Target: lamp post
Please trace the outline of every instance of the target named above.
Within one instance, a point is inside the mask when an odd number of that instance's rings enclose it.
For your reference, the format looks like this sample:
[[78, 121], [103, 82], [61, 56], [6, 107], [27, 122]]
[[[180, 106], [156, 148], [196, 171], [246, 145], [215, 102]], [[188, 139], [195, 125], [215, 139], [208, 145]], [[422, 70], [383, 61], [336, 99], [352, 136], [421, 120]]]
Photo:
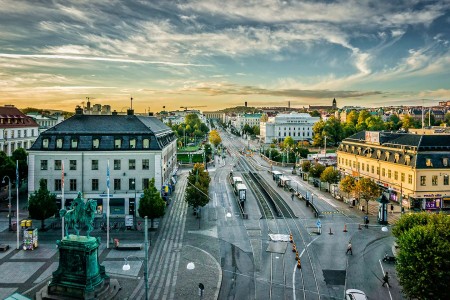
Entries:
[[[5, 178], [9, 179], [8, 180], [8, 200], [9, 218], [9, 231], [12, 231], [11, 220], [11, 181], [9, 177], [10, 176], [5, 175], [3, 178], [2, 183], [5, 183]], [[18, 226], [18, 224], [15, 225]]]
[[[148, 300], [148, 217], [146, 216], [144, 217], [145, 225], [145, 238], [144, 243], [145, 251], [144, 262], [144, 275], [145, 295], [145, 300]], [[126, 271], [130, 270], [130, 266], [128, 262], [128, 258], [134, 257], [141, 261], [142, 260], [138, 257], [133, 255], [130, 255], [125, 258], [124, 257], [125, 262], [122, 268], [122, 270]]]

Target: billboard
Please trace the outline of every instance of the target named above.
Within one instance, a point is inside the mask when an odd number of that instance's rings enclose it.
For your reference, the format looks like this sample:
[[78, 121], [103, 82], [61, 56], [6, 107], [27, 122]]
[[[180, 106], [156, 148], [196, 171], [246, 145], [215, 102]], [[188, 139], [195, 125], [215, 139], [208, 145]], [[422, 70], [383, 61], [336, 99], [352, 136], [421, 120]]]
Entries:
[[380, 142], [380, 132], [376, 131], [366, 131], [365, 134], [365, 141], [369, 143], [379, 144]]

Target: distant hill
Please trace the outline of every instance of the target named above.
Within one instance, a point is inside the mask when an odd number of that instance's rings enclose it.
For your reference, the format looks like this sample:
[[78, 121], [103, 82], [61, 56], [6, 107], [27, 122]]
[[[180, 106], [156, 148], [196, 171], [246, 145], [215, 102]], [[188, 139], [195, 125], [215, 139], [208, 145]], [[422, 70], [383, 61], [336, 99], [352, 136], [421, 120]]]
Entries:
[[75, 113], [73, 112], [68, 112], [60, 110], [47, 109], [43, 109], [28, 107], [23, 109], [19, 109], [22, 113], [26, 114], [35, 112], [46, 115], [51, 115], [57, 112], [60, 112], [64, 117], [64, 119], [66, 119], [70, 117]]
[[259, 109], [254, 107], [251, 107], [239, 106], [232, 108], [228, 108], [221, 110], [219, 110], [225, 113], [234, 113], [238, 114], [249, 113], [259, 113], [263, 112]]

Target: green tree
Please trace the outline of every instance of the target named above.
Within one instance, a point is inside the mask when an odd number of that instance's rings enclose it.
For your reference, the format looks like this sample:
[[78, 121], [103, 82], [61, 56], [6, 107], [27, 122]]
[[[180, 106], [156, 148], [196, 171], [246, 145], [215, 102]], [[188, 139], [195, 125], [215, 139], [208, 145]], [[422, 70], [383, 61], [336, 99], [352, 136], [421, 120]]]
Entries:
[[189, 185], [186, 187], [185, 200], [189, 205], [196, 209], [200, 206], [201, 207], [205, 206], [209, 201], [208, 193], [209, 189], [209, 184], [211, 180], [209, 173], [205, 170], [203, 164], [196, 163], [193, 168], [189, 173], [187, 180]]
[[292, 147], [294, 144], [295, 143], [292, 137], [288, 136], [284, 139], [283, 144], [284, 142], [284, 147]]
[[354, 195], [355, 187], [356, 183], [355, 179], [351, 176], [345, 176], [345, 177], [341, 179], [339, 186], [340, 190], [345, 193], [347, 194], [347, 198], [350, 198], [350, 195]]
[[333, 146], [337, 145], [341, 140], [342, 142], [343, 135], [343, 131], [342, 126], [339, 120], [338, 120], [333, 116], [332, 115], [325, 123], [322, 131], [322, 135], [323, 137], [327, 136], [327, 144], [333, 145]]
[[19, 174], [20, 179], [26, 179], [28, 176], [28, 167], [27, 160], [28, 154], [25, 149], [21, 148], [17, 148], [12, 154], [12, 158], [14, 164], [18, 160]]
[[309, 172], [309, 171], [311, 167], [311, 162], [308, 160], [306, 160], [301, 163], [301, 167], [303, 172]]
[[346, 118], [346, 123], [351, 124], [353, 124], [355, 127], [358, 122], [359, 113], [355, 110], [353, 110], [349, 112]]
[[309, 113], [311, 117], [320, 117], [321, 115], [319, 111], [315, 110]]
[[450, 125], [450, 112], [447, 112], [444, 117], [444, 121], [449, 127]]
[[410, 128], [414, 128], [414, 121], [411, 117], [410, 115], [404, 115], [402, 119], [401, 124], [403, 129], [408, 130]]
[[247, 134], [252, 135], [253, 133], [252, 127], [248, 124], [245, 124], [242, 130], [243, 132], [243, 133]]
[[356, 129], [355, 125], [352, 123], [345, 123], [343, 126], [343, 138], [346, 138], [356, 133], [357, 132]]
[[378, 131], [385, 130], [386, 128], [386, 126], [382, 119], [378, 116], [371, 116], [367, 118], [365, 122], [367, 126], [367, 130], [374, 131]]
[[10, 183], [14, 183], [16, 178], [15, 174], [15, 170], [16, 166], [11, 157], [8, 157], [5, 152], [1, 151], [0, 152], [0, 179], [4, 177], [5, 176], [9, 176], [9, 178], [13, 181]]
[[325, 123], [322, 119], [314, 124], [312, 129], [313, 131], [313, 146], [322, 146], [323, 144], [324, 139], [322, 133], [325, 126]]
[[335, 168], [331, 166], [325, 168], [320, 177], [320, 180], [328, 183], [328, 190], [330, 190], [330, 184], [337, 183], [339, 182], [339, 171], [337, 170], [335, 170]]
[[313, 177], [314, 178], [320, 178], [322, 174], [325, 169], [325, 166], [321, 164], [317, 163], [313, 164], [309, 170], [309, 175]]
[[431, 214], [423, 212], [414, 214], [404, 214], [393, 228], [393, 233], [396, 238], [399, 249], [397, 260], [396, 269], [403, 292], [410, 299], [449, 299], [450, 295], [448, 284], [450, 280], [450, 233], [448, 229], [450, 228], [450, 216], [443, 214]]
[[368, 205], [369, 201], [374, 199], [380, 196], [381, 195], [381, 191], [378, 185], [373, 181], [369, 178], [360, 178], [356, 183], [355, 188], [355, 192], [358, 197], [358, 201], [360, 201], [360, 199], [364, 199], [366, 202], [366, 206], [367, 212], [368, 214]]
[[258, 125], [254, 125], [252, 128], [253, 134], [256, 135], [260, 135], [260, 127]]
[[155, 180], [153, 177], [149, 182], [148, 188], [144, 189], [144, 194], [141, 198], [139, 204], [138, 212], [141, 217], [147, 216], [151, 221], [151, 227], [153, 229], [154, 219], [162, 217], [165, 214], [166, 202], [162, 199], [161, 194], [155, 187]]
[[40, 179], [39, 184], [39, 189], [32, 194], [29, 198], [28, 203], [28, 209], [30, 218], [38, 220], [41, 220], [41, 229], [44, 230], [45, 228], [44, 220], [54, 215], [57, 211], [56, 196], [55, 194], [51, 194], [47, 188], [47, 181], [44, 179]]

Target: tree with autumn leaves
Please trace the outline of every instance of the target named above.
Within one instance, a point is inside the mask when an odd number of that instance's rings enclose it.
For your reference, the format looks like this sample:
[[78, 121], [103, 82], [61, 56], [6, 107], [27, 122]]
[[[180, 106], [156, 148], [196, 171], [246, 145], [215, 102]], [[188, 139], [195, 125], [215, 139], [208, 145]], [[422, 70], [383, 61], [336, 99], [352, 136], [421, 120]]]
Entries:
[[217, 147], [222, 141], [222, 140], [217, 130], [212, 130], [209, 135], [209, 139], [210, 143], [214, 145], [214, 147]]

